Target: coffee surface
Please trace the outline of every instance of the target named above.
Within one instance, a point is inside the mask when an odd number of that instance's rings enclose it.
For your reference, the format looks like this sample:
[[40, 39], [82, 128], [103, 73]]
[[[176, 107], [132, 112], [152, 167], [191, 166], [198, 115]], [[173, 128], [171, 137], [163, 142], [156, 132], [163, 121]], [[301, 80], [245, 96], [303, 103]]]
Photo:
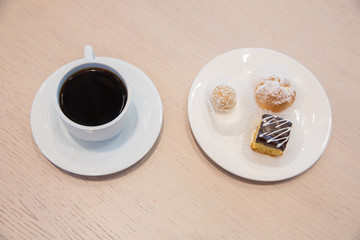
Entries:
[[125, 106], [127, 99], [127, 89], [123, 82], [118, 76], [107, 70], [100, 68], [86, 68], [75, 73], [66, 80], [61, 89], [59, 95], [59, 100], [60, 108], [67, 117], [76, 123], [87, 126], [98, 126], [109, 122], [116, 118], [121, 112]]

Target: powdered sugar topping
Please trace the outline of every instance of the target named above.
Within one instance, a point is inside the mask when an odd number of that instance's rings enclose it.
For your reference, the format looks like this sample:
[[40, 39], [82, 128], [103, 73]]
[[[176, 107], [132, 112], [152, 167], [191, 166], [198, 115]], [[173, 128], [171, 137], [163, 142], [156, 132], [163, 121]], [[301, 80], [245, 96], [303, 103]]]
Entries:
[[258, 100], [265, 104], [267, 104], [270, 100], [272, 104], [279, 105], [287, 102], [291, 102], [295, 95], [295, 90], [291, 87], [291, 83], [289, 79], [279, 74], [273, 74], [261, 80], [256, 89], [256, 93]]

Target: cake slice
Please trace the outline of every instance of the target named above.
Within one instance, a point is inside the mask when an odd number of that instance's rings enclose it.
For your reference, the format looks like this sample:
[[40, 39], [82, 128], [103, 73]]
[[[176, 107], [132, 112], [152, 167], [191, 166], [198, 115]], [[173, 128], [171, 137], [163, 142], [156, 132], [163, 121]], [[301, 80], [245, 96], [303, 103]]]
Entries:
[[262, 120], [257, 129], [252, 140], [251, 147], [254, 151], [272, 156], [282, 156], [288, 142], [292, 125], [292, 124], [289, 120], [276, 116], [268, 114], [262, 115]]

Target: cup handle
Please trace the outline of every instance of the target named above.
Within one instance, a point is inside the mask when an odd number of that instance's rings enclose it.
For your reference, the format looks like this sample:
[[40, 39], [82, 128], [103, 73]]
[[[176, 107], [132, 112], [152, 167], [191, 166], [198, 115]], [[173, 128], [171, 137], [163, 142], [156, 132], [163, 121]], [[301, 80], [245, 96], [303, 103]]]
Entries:
[[84, 47], [84, 58], [87, 60], [95, 60], [95, 58], [93, 50], [91, 46], [89, 45], [88, 45]]

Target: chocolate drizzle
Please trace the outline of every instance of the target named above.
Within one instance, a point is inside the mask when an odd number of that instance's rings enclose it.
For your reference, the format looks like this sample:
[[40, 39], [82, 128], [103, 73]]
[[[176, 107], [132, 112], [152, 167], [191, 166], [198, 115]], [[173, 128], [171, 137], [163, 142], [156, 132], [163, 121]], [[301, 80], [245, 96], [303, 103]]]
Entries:
[[283, 118], [267, 114], [263, 114], [261, 122], [256, 140], [257, 143], [261, 143], [267, 146], [279, 149], [283, 151], [285, 150], [287, 142], [288, 142], [292, 124], [289, 120]]

